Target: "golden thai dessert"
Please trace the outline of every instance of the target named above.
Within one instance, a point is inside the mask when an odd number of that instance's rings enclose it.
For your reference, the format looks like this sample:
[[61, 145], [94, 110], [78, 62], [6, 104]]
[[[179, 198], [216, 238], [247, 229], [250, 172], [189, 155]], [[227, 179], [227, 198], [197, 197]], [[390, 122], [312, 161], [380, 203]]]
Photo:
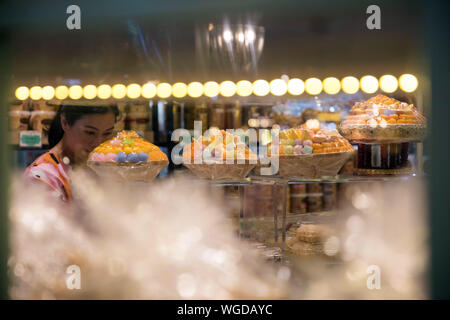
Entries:
[[223, 130], [218, 130], [207, 136], [202, 136], [197, 139], [193, 139], [193, 142], [184, 148], [183, 157], [183, 162], [187, 163], [188, 162], [194, 163], [195, 160], [201, 160], [207, 162], [210, 160], [221, 160], [225, 161], [226, 159], [241, 160], [250, 160], [257, 161], [257, 156], [247, 147], [246, 143], [242, 141], [240, 136], [234, 135]]
[[168, 158], [158, 147], [142, 138], [134, 131], [120, 131], [116, 137], [106, 141], [101, 144], [94, 149], [89, 156], [88, 165], [96, 171], [99, 175], [119, 178], [125, 180], [138, 180], [149, 181], [156, 177], [162, 169], [168, 165]]
[[341, 134], [353, 144], [358, 144], [357, 168], [356, 173], [364, 175], [381, 174], [410, 174], [411, 170], [408, 159], [408, 155], [409, 143], [422, 141], [425, 137], [426, 133], [426, 118], [412, 105], [380, 94], [363, 102], [357, 102], [352, 108], [346, 121], [341, 124], [340, 129]]
[[279, 157], [279, 175], [285, 177], [304, 177], [315, 178], [323, 176], [335, 176], [347, 160], [354, 154], [354, 150], [350, 143], [339, 134], [337, 130], [329, 130], [321, 129], [319, 120], [311, 119], [299, 128], [293, 128], [280, 131], [278, 138], [278, 145], [273, 141], [267, 147], [267, 153], [270, 158]]
[[[333, 153], [353, 151], [353, 149], [349, 142], [339, 134], [337, 130], [310, 129], [304, 128], [293, 128], [281, 131], [279, 135], [279, 156], [299, 155], [314, 154]], [[270, 156], [272, 151], [271, 144], [268, 144], [268, 151]]]
[[168, 161], [167, 156], [155, 145], [146, 141], [134, 131], [120, 131], [115, 138], [108, 140], [96, 147], [90, 155], [89, 160], [93, 161], [102, 162], [133, 163], [159, 161]]
[[372, 143], [379, 142], [386, 143], [393, 142], [397, 143], [406, 142], [418, 142], [424, 139], [426, 131], [426, 118], [412, 105], [380, 94], [363, 102], [357, 102], [350, 111], [347, 119], [341, 124], [340, 129], [341, 134], [347, 139], [356, 143]]
[[193, 139], [193, 142], [184, 147], [183, 156], [183, 164], [199, 177], [210, 179], [237, 179], [244, 178], [256, 165], [258, 161], [257, 155], [250, 150], [240, 136], [232, 134], [223, 130], [216, 130], [210, 129], [208, 135], [202, 136], [197, 139]]

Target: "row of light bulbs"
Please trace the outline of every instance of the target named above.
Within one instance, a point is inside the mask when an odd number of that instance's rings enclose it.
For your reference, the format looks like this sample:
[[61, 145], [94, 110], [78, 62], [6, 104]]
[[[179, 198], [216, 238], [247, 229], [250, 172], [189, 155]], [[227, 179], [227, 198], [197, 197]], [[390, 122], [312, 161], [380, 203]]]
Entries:
[[98, 98], [103, 99], [115, 98], [120, 99], [127, 97], [133, 99], [141, 97], [149, 99], [157, 96], [163, 99], [170, 97], [181, 98], [187, 96], [197, 98], [203, 95], [210, 97], [220, 96], [229, 97], [236, 95], [246, 97], [253, 94], [257, 96], [265, 96], [269, 94], [280, 96], [288, 93], [294, 96], [300, 95], [305, 91], [311, 95], [317, 95], [323, 91], [329, 94], [336, 94], [341, 91], [352, 95], [360, 90], [370, 94], [380, 90], [389, 93], [395, 92], [399, 87], [406, 92], [414, 92], [418, 86], [418, 80], [414, 75], [404, 74], [398, 78], [391, 75], [384, 75], [378, 79], [370, 75], [363, 76], [360, 80], [352, 76], [347, 76], [340, 80], [334, 77], [328, 77], [322, 81], [317, 78], [310, 78], [305, 81], [297, 78], [293, 78], [286, 81], [282, 79], [276, 79], [269, 82], [265, 80], [257, 80], [253, 82], [243, 80], [236, 83], [227, 80], [221, 83], [210, 81], [203, 84], [199, 82], [192, 82], [188, 84], [179, 82], [172, 85], [168, 83], [160, 83], [156, 85], [152, 83], [141, 85], [134, 83], [127, 86], [123, 84], [116, 84], [112, 86], [105, 84], [97, 86], [91, 84], [83, 87], [79, 85], [54, 87], [50, 86], [34, 86], [30, 88], [23, 86], [17, 88], [14, 95], [20, 100], [30, 99], [37, 100], [41, 99], [50, 100], [54, 98], [62, 100], [69, 98], [75, 100], [83, 98], [88, 99]]

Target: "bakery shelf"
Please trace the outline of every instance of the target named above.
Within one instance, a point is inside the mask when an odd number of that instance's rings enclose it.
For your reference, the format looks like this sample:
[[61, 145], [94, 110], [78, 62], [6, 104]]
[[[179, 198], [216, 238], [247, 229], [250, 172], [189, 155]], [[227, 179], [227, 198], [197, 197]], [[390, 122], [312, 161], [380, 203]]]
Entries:
[[286, 178], [279, 176], [251, 176], [250, 179], [255, 182], [264, 181], [271, 181], [282, 184], [284, 183], [289, 184], [317, 183], [332, 183], [373, 182], [384, 182], [405, 181], [410, 179], [419, 178], [419, 176], [415, 174], [399, 176], [363, 176], [343, 175], [332, 177], [328, 177], [326, 176], [319, 178], [292, 177]]

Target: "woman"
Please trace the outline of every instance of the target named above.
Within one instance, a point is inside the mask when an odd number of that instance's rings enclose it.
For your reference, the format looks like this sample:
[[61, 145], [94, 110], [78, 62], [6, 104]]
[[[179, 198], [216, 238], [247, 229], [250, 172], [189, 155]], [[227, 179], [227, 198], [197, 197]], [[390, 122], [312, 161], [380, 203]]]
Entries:
[[25, 171], [26, 176], [41, 182], [48, 186], [55, 195], [67, 202], [71, 200], [70, 173], [71, 168], [75, 166], [84, 166], [90, 152], [98, 145], [112, 136], [115, 122], [119, 113], [117, 106], [98, 106], [62, 105], [59, 109], [51, 125], [49, 132], [49, 144], [51, 149], [46, 153], [37, 158]]

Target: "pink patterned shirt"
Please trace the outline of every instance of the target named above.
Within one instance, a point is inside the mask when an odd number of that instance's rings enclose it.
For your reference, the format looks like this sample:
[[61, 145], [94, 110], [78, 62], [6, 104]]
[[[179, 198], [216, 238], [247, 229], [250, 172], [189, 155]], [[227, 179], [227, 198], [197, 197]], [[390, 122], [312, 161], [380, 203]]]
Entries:
[[55, 195], [65, 202], [69, 202], [71, 199], [71, 192], [69, 174], [70, 170], [70, 166], [63, 163], [57, 154], [49, 151], [36, 159], [25, 171], [25, 176], [45, 183]]

